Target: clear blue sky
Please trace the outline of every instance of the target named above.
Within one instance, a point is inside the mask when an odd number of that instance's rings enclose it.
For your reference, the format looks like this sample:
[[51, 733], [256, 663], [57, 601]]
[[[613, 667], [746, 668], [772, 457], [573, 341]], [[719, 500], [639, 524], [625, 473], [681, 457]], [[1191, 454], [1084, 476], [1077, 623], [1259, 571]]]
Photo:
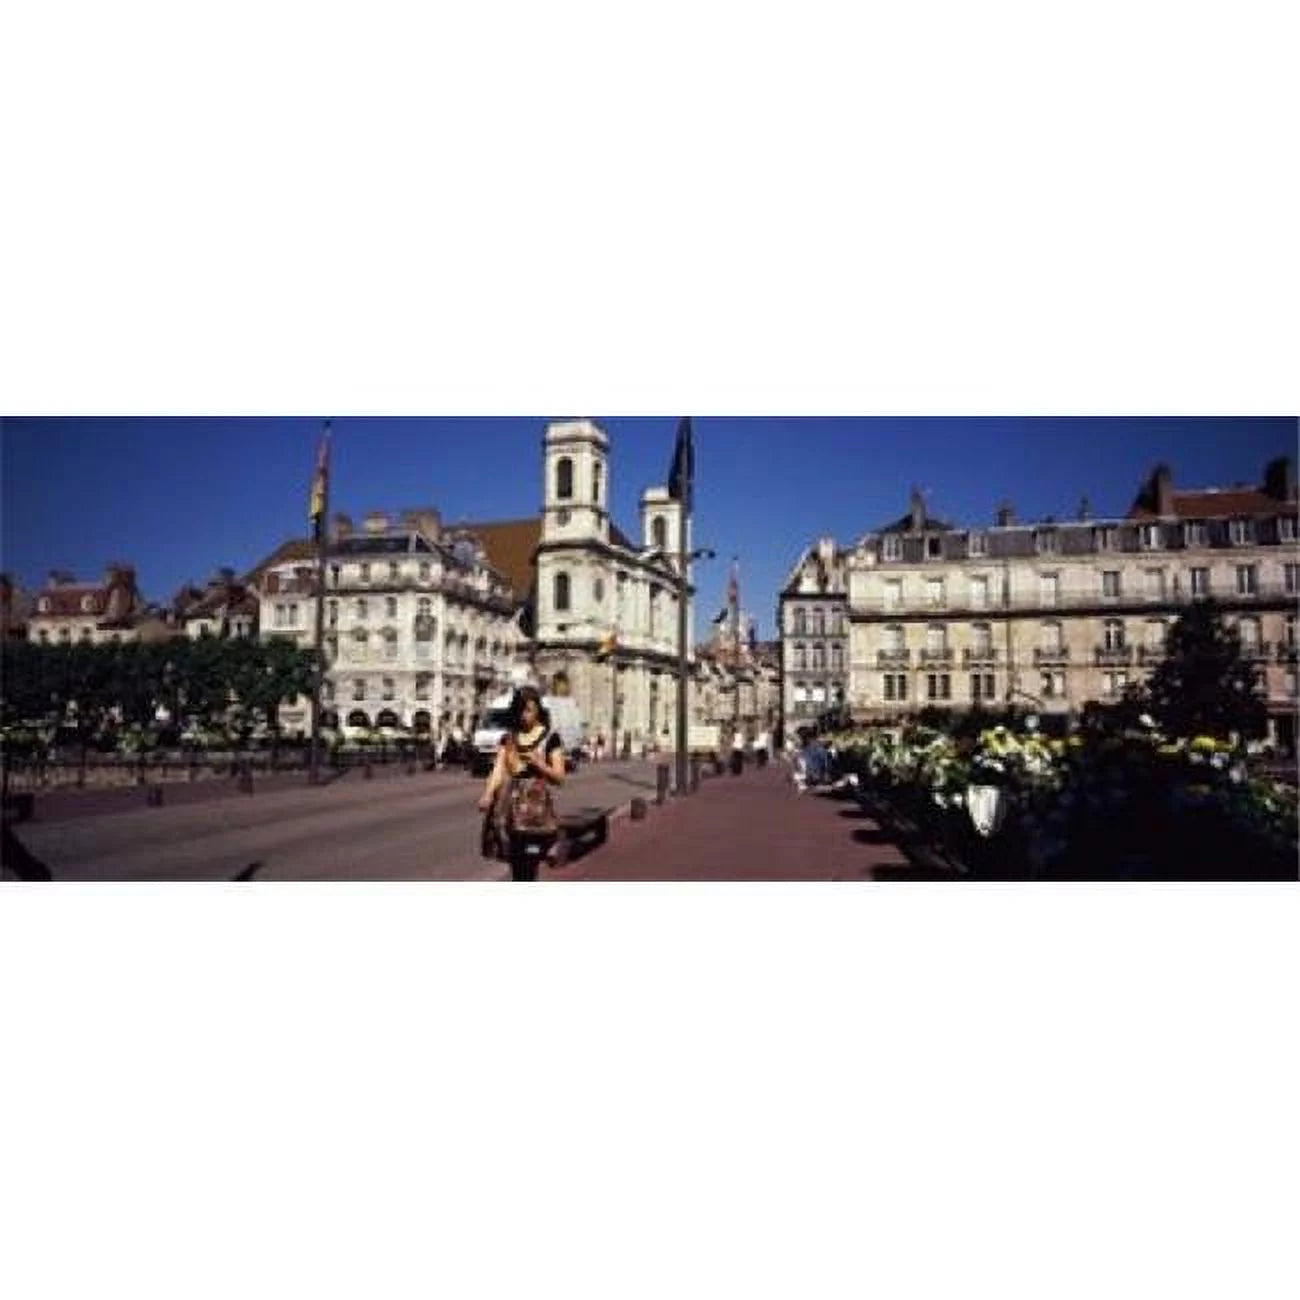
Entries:
[[[820, 534], [845, 542], [904, 513], [913, 483], [925, 491], [932, 512], [960, 523], [989, 522], [1000, 500], [1010, 499], [1021, 519], [1072, 515], [1085, 494], [1096, 514], [1124, 513], [1145, 474], [1161, 459], [1172, 465], [1176, 486], [1217, 486], [1259, 481], [1267, 459], [1296, 452], [1297, 427], [1294, 419], [740, 419], [696, 417], [697, 501], [695, 538], [718, 552], [718, 561], [701, 567], [700, 628], [723, 605], [729, 558], [739, 554], [742, 604], [758, 618], [761, 637], [772, 636], [776, 593], [802, 548]], [[7, 419], [0, 421], [0, 564], [27, 588], [41, 586], [52, 568], [97, 577], [110, 559], [133, 561], [146, 597], [165, 600], [187, 580], [201, 582], [224, 564], [244, 572], [289, 536], [304, 536], [307, 493], [320, 427], [319, 419]], [[541, 437], [547, 417], [430, 419], [336, 417], [331, 508], [353, 514], [431, 504], [448, 520], [523, 517], [538, 512], [541, 496]], [[643, 487], [667, 482], [676, 416], [600, 419], [612, 437], [611, 475], [616, 523], [638, 536], [637, 499]]]

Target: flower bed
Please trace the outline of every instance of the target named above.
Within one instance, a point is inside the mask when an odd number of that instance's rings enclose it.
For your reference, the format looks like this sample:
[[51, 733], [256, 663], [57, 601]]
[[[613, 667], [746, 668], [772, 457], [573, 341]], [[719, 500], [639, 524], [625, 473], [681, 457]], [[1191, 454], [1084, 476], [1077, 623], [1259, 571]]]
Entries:
[[1060, 740], [998, 726], [962, 740], [925, 727], [833, 737], [840, 774], [855, 776], [860, 798], [881, 819], [915, 829], [959, 870], [976, 877], [1012, 879], [1295, 879], [1297, 875], [1297, 790], [1278, 781], [1250, 777], [1242, 750], [1211, 737], [1169, 738], [1146, 726], [1120, 735], [1079, 735]]

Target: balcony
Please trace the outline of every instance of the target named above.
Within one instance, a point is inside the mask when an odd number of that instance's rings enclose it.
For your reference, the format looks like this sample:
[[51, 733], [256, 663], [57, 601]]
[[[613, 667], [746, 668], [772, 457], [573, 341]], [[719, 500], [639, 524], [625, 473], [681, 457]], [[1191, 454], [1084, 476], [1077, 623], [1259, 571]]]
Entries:
[[994, 665], [997, 661], [997, 651], [991, 647], [987, 648], [968, 648], [963, 651], [963, 664], [969, 667], [988, 665]]
[[1066, 664], [1069, 660], [1070, 654], [1068, 647], [1060, 646], [1061, 647], [1049, 648], [1037, 647], [1034, 651], [1034, 665]]
[[1290, 644], [1283, 642], [1276, 645], [1275, 658], [1277, 663], [1297, 663], [1298, 651], [1299, 647], [1295, 644]]
[[926, 649], [920, 650], [920, 661], [922, 665], [950, 666], [954, 658], [954, 654], [951, 648], [933, 649]]
[[1138, 664], [1143, 665], [1157, 664], [1167, 658], [1167, 652], [1164, 646], [1154, 646], [1144, 645], [1138, 648]]
[[1098, 646], [1095, 650], [1095, 662], [1097, 666], [1126, 666], [1133, 663], [1133, 648], [1129, 646]]
[[911, 660], [911, 650], [903, 649], [901, 650], [879, 650], [877, 657], [877, 665], [881, 668], [909, 667]]
[[1257, 642], [1249, 644], [1243, 644], [1241, 648], [1243, 657], [1253, 661], [1266, 661], [1272, 657], [1273, 647], [1267, 642]]

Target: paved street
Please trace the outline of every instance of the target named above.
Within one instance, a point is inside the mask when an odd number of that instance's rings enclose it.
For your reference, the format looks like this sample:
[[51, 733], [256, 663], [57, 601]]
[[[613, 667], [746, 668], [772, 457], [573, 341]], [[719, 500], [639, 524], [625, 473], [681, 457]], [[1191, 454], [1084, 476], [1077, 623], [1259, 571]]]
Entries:
[[[257, 861], [257, 880], [483, 880], [500, 878], [503, 868], [478, 856], [480, 819], [475, 806], [483, 784], [458, 771], [410, 776], [396, 768], [367, 781], [356, 771], [321, 789], [305, 786], [301, 777], [280, 778], [249, 797], [220, 784], [204, 794], [184, 787], [161, 808], [145, 807], [143, 791], [127, 792], [131, 810], [77, 815], [76, 799], [100, 799], [96, 793], [58, 795], [46, 808], [38, 803], [37, 820], [17, 826], [19, 838], [58, 880], [232, 880]], [[653, 799], [656, 772], [652, 763], [632, 762], [586, 767], [570, 778], [557, 800], [561, 812], [621, 805], [637, 795]]]
[[600, 881], [856, 881], [921, 878], [890, 838], [852, 802], [814, 794], [797, 795], [789, 781], [789, 769], [779, 762], [761, 771], [750, 768], [740, 778], [727, 775], [707, 780], [697, 795], [653, 810], [643, 823], [622, 819], [613, 826], [609, 844], [563, 868], [544, 872], [544, 879]]

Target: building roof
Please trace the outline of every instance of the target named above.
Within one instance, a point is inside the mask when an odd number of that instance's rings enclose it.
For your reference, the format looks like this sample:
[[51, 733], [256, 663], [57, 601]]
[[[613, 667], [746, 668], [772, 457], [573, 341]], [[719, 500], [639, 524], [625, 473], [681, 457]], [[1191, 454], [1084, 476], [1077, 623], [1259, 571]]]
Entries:
[[[1285, 503], [1257, 488], [1238, 488], [1228, 489], [1206, 489], [1182, 492], [1175, 491], [1171, 494], [1173, 515], [1180, 519], [1188, 520], [1246, 516], [1272, 516], [1288, 509]], [[1140, 497], [1129, 511], [1128, 519], [1155, 519], [1161, 517]]]
[[487, 563], [508, 582], [517, 601], [522, 602], [528, 598], [534, 586], [535, 566], [535, 553], [541, 539], [541, 518], [485, 522], [469, 522], [447, 527], [447, 533], [464, 532], [474, 535], [483, 546]]
[[259, 563], [240, 580], [243, 585], [260, 586], [262, 579], [267, 571], [283, 564], [298, 561], [311, 561], [317, 553], [314, 543], [307, 539], [294, 538], [282, 543], [271, 556]]

